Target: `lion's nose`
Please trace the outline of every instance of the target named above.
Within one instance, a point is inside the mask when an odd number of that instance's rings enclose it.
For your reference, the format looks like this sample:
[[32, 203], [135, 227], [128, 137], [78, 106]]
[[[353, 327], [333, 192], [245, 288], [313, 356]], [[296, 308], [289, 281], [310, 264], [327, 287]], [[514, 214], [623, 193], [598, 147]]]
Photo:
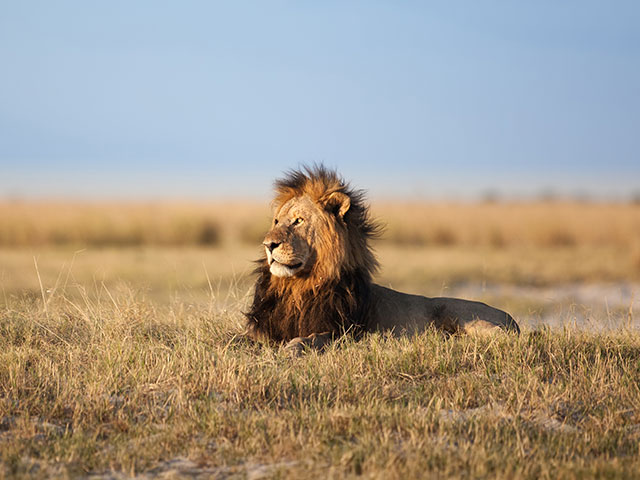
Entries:
[[273, 252], [273, 250], [277, 248], [281, 243], [282, 242], [276, 242], [266, 241], [262, 243], [264, 244], [264, 246], [270, 251], [268, 252]]

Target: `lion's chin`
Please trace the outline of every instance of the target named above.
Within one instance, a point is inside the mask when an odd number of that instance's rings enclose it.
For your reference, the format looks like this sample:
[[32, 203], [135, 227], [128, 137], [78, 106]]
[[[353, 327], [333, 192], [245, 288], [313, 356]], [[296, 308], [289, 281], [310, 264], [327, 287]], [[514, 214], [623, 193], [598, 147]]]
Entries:
[[270, 271], [272, 275], [279, 277], [290, 277], [294, 275], [300, 271], [303, 267], [303, 262], [291, 266], [283, 264], [273, 260], [270, 266]]

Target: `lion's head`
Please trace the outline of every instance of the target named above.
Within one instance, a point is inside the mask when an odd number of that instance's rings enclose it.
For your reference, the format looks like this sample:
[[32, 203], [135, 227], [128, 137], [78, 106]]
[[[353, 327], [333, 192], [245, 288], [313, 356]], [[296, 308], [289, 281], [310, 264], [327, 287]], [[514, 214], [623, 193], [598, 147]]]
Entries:
[[287, 339], [330, 326], [334, 329], [359, 321], [360, 311], [368, 299], [367, 290], [372, 274], [378, 265], [369, 243], [378, 231], [378, 226], [370, 220], [362, 192], [351, 188], [333, 171], [320, 166], [290, 172], [275, 183], [274, 215], [271, 228], [264, 238], [265, 257], [260, 261], [259, 274], [252, 311], [247, 314], [252, 328], [266, 330], [269, 337], [277, 339]]
[[312, 279], [315, 283], [334, 279], [344, 272], [360, 268], [370, 273], [378, 266], [367, 241], [376, 233], [377, 227], [368, 219], [368, 211], [364, 205], [362, 192], [353, 190], [334, 172], [321, 167], [290, 172], [284, 179], [276, 181], [275, 210], [271, 229], [264, 238], [266, 258], [272, 275], [282, 278], [292, 277]]

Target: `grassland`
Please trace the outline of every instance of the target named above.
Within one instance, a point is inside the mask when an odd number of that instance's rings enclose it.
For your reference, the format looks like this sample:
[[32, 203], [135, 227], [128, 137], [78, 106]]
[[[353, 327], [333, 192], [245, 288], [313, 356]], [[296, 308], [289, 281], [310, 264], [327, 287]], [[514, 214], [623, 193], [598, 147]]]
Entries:
[[[640, 469], [640, 334], [634, 314], [634, 295], [619, 302], [597, 298], [599, 307], [582, 304], [580, 298], [548, 298], [552, 291], [593, 285], [596, 298], [604, 285], [635, 287], [640, 279], [640, 206], [566, 203], [450, 205], [380, 205], [374, 213], [389, 225], [376, 247], [383, 266], [377, 281], [400, 289], [430, 295], [461, 295], [489, 301], [511, 311], [525, 328], [524, 336], [483, 339], [463, 336], [446, 339], [436, 332], [400, 340], [372, 334], [359, 342], [344, 338], [325, 353], [290, 359], [281, 348], [244, 341], [242, 311], [252, 284], [248, 276], [269, 211], [252, 205], [96, 205], [4, 203], [0, 211], [0, 477], [62, 477], [127, 478], [134, 475], [197, 478], [337, 478], [363, 476], [373, 478], [458, 477], [473, 478], [634, 478]], [[580, 312], [594, 324], [610, 326], [602, 330], [575, 321]], [[557, 328], [532, 331], [552, 317]]]
[[[0, 201], [0, 246], [11, 247], [53, 245], [99, 246], [174, 245], [210, 245], [246, 243], [253, 244], [259, 241], [269, 223], [270, 211], [266, 205], [246, 202], [214, 203], [92, 203], [38, 201]], [[383, 240], [395, 244], [421, 246], [449, 246], [453, 245], [498, 247], [513, 246], [546, 247], [571, 246], [598, 246], [640, 249], [640, 203], [596, 203], [560, 201], [542, 202], [472, 203], [411, 203], [389, 202], [373, 205], [372, 212], [387, 228]]]
[[237, 311], [221, 312], [180, 302], [163, 308], [128, 291], [75, 303], [58, 297], [44, 309], [40, 301], [24, 299], [3, 309], [0, 320], [0, 475], [10, 477], [71, 477], [92, 474], [104, 478], [122, 478], [136, 474], [216, 477], [342, 478], [362, 475], [375, 478], [458, 477], [523, 478], [634, 477], [640, 467], [640, 334], [624, 331], [595, 334], [568, 330], [485, 339], [458, 337], [446, 339], [434, 331], [415, 338], [397, 340], [374, 334], [359, 342], [346, 339], [325, 352], [291, 360], [280, 348], [248, 343], [240, 339], [241, 318]]

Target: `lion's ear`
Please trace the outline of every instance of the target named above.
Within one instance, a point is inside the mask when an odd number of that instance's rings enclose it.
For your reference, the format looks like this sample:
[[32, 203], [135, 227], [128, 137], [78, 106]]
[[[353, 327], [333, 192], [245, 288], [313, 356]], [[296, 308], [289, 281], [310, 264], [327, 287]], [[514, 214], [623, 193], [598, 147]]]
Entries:
[[351, 206], [351, 202], [349, 196], [341, 192], [335, 192], [328, 196], [324, 203], [327, 210], [336, 214], [342, 219]]

